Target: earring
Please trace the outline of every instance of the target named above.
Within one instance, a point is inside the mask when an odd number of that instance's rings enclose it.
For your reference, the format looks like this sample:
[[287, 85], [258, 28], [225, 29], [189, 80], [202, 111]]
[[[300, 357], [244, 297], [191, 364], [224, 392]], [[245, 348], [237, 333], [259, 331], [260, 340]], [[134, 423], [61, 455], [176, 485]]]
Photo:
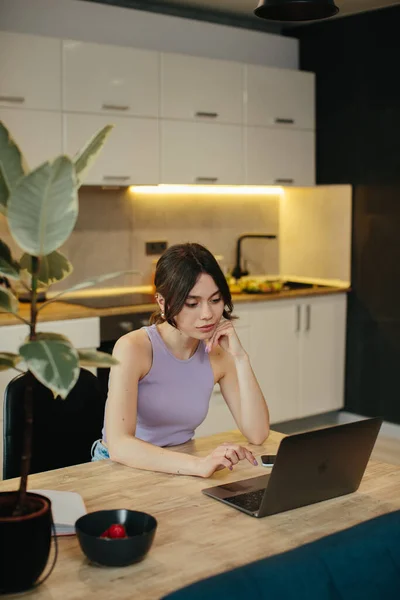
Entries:
[[165, 313], [163, 312], [161, 312], [161, 316], [164, 320], [165, 316]]

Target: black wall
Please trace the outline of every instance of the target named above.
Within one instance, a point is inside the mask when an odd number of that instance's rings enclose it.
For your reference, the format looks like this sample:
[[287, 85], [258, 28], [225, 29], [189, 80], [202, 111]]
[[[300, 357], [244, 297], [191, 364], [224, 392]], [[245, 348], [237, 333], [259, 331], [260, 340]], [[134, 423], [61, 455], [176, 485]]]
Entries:
[[317, 183], [386, 184], [400, 182], [400, 5], [391, 8], [328, 21], [291, 30], [288, 35], [300, 38], [300, 61], [302, 69], [315, 72], [317, 83]]
[[388, 421], [400, 423], [400, 64], [400, 5], [391, 8], [297, 28], [289, 33], [300, 38], [301, 69], [315, 71], [317, 86], [317, 183], [322, 184], [349, 183], [353, 185], [352, 273], [352, 291], [349, 297], [347, 335], [345, 409], [365, 415], [381, 415]]

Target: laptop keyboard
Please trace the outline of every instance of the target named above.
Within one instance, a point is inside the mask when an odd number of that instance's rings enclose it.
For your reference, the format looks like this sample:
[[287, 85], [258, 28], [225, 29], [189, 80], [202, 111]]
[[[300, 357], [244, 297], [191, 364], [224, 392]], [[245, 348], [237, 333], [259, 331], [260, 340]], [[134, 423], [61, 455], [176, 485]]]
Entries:
[[256, 491], [242, 494], [226, 499], [228, 502], [237, 506], [253, 512], [259, 510], [265, 489], [261, 489]]

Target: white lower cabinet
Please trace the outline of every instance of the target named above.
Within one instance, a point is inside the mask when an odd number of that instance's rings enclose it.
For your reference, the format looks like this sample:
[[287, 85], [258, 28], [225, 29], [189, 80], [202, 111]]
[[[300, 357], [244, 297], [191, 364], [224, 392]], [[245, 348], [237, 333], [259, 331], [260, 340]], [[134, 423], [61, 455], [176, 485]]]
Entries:
[[347, 295], [343, 294], [309, 297], [293, 301], [289, 300], [275, 301], [249, 306], [251, 317], [251, 362], [270, 409], [271, 424], [340, 409], [344, 406], [344, 377], [345, 355], [346, 315]]
[[346, 330], [346, 316], [347, 294], [342, 294], [309, 299], [301, 304], [302, 312], [299, 360], [299, 385], [298, 408], [300, 417], [304, 417], [343, 408], [344, 404], [344, 381]]
[[298, 305], [290, 301], [281, 300], [249, 305], [250, 320], [251, 342], [249, 354], [252, 366], [269, 408], [271, 423], [289, 420], [298, 417], [298, 402], [299, 358], [299, 342]]
[[[259, 302], [241, 304], [235, 312], [240, 318], [234, 324], [242, 343], [249, 355], [252, 367], [268, 404], [272, 424], [309, 416], [340, 409], [344, 406], [344, 380], [347, 295], [343, 294], [307, 297], [302, 299]], [[217, 385], [211, 398], [209, 414], [204, 422], [196, 431], [196, 437], [229, 430], [237, 427]]]
[[[68, 337], [68, 338], [76, 348], [98, 348], [100, 343], [100, 326], [98, 317], [92, 318], [42, 322], [38, 323], [37, 330], [43, 332], [52, 332], [62, 334]], [[24, 325], [0, 326], [0, 351], [17, 353], [20, 346], [24, 341], [28, 334], [28, 328]], [[9, 382], [19, 374], [15, 371], [11, 369], [0, 373], [0, 479], [2, 474], [3, 446], [3, 403], [5, 390]], [[19, 368], [24, 370], [24, 364], [20, 363]]]

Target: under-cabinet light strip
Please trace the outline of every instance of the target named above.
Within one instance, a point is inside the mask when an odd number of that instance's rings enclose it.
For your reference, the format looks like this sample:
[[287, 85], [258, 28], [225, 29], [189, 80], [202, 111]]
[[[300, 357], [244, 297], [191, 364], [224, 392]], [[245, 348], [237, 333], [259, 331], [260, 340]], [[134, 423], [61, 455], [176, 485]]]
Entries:
[[129, 190], [134, 193], [145, 194], [207, 194], [230, 195], [258, 195], [262, 196], [269, 195], [283, 195], [284, 191], [282, 187], [276, 186], [235, 186], [213, 185], [179, 185], [161, 184], [152, 186], [130, 186]]

